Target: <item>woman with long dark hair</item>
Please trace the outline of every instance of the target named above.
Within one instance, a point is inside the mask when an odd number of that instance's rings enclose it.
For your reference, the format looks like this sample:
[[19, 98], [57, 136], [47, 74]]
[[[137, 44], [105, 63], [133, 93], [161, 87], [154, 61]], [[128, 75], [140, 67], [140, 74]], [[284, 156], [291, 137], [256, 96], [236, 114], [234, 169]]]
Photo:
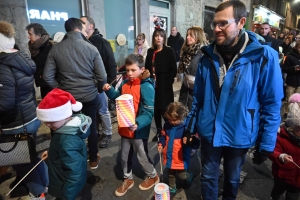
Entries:
[[177, 70], [175, 54], [174, 50], [170, 47], [166, 46], [166, 33], [164, 29], [164, 22], [158, 19], [157, 18], [155, 22], [156, 26], [152, 36], [152, 47], [148, 49], [146, 60], [145, 67], [150, 71], [151, 77], [155, 79], [155, 93], [154, 114], [154, 118], [156, 126], [157, 133], [151, 141], [158, 141], [158, 138], [162, 129], [162, 118], [169, 103], [174, 102], [174, 96], [173, 89], [172, 85], [176, 76]]

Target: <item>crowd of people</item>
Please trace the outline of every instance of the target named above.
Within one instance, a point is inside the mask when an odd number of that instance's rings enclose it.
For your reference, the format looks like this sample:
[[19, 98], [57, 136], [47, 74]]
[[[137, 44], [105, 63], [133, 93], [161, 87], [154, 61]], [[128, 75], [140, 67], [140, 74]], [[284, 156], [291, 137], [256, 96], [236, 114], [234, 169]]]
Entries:
[[[65, 23], [66, 34], [60, 43], [54, 43], [42, 25], [33, 23], [26, 26], [29, 40], [28, 45], [31, 57], [16, 48], [14, 39], [15, 31], [12, 24], [0, 20], [0, 134], [19, 134], [25, 129], [35, 137], [42, 121], [51, 131], [51, 143], [49, 149], [30, 163], [12, 166], [18, 175], [9, 188], [14, 187], [32, 167], [41, 162], [22, 182], [19, 187], [25, 187], [32, 199], [44, 199], [47, 193], [59, 200], [74, 200], [85, 184], [87, 169], [94, 170], [101, 166], [98, 148], [107, 148], [112, 139], [111, 117], [108, 108], [108, 99], [113, 100], [125, 94], [133, 96], [135, 123], [128, 127], [118, 126], [118, 132], [121, 137], [121, 164], [124, 181], [115, 191], [115, 196], [122, 196], [134, 186], [132, 171], [132, 153], [137, 152], [137, 159], [146, 175], [145, 180], [138, 186], [140, 190], [148, 190], [161, 181], [148, 153], [148, 143], [153, 117], [157, 131], [151, 141], [157, 142], [157, 151], [161, 154], [169, 176], [168, 182], [171, 195], [177, 195], [176, 176], [183, 180], [183, 188], [191, 187], [194, 175], [189, 170], [190, 159], [200, 147], [201, 157], [201, 195], [204, 200], [218, 200], [219, 167], [223, 158], [224, 174], [223, 199], [236, 199], [240, 181], [240, 173], [249, 148], [255, 147], [252, 163], [260, 165], [269, 158], [273, 162], [272, 171], [274, 178], [274, 185], [270, 195], [273, 200], [278, 200], [284, 192], [287, 200], [298, 200], [300, 193], [300, 155], [300, 35], [292, 37], [281, 34], [278, 39], [272, 38], [270, 26], [267, 22], [261, 25], [259, 34], [244, 29], [247, 13], [245, 5], [240, 1], [224, 1], [216, 9], [211, 26], [216, 38], [210, 45], [202, 28], [198, 26], [193, 26], [187, 29], [185, 39], [174, 26], [168, 40], [164, 20], [155, 18], [151, 47], [149, 47], [144, 32], [137, 35], [134, 52], [125, 59], [126, 78], [119, 86], [115, 86], [117, 67], [110, 44], [99, 32], [91, 16], [83, 16], [79, 19], [70, 17]], [[178, 102], [174, 102], [173, 84], [176, 78], [182, 83]], [[34, 84], [41, 89], [42, 100], [38, 105], [35, 96]], [[286, 114], [283, 118], [286, 122], [281, 125], [281, 115], [282, 99], [285, 107]], [[2, 166], [0, 171], [2, 175], [7, 167]], [[280, 57], [282, 52], [285, 56], [281, 62]], [[102, 134], [97, 128], [100, 122]]]

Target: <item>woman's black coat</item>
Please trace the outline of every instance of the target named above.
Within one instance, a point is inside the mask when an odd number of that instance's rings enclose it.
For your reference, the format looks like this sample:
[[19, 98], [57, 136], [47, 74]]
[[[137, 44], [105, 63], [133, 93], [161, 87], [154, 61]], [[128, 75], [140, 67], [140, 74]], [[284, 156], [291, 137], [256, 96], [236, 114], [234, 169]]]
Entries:
[[[176, 76], [177, 70], [175, 54], [174, 50], [170, 47], [164, 45], [162, 50], [160, 52], [156, 53], [155, 61], [154, 62], [156, 79], [155, 90], [155, 109], [164, 110], [165, 110], [169, 103], [174, 102], [174, 96], [173, 89], [172, 85]], [[154, 49], [153, 48], [149, 48], [147, 54], [145, 66], [145, 68], [149, 70], [151, 75], [151, 78], [153, 78], [152, 63], [152, 59], [154, 51]]]
[[300, 54], [293, 48], [287, 56], [285, 60], [282, 68], [282, 72], [287, 73], [286, 82], [286, 84], [291, 86], [298, 87], [300, 86], [300, 71], [295, 71], [295, 66], [298, 65], [300, 66]]

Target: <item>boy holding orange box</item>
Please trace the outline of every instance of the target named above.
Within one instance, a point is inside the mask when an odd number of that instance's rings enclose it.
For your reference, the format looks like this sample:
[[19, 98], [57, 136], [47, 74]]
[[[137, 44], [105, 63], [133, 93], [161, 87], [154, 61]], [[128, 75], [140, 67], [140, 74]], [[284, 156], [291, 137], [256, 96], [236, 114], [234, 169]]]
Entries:
[[133, 97], [134, 110], [136, 118], [134, 126], [126, 127], [119, 127], [118, 130], [121, 137], [121, 151], [122, 165], [124, 180], [123, 184], [115, 191], [115, 196], [122, 196], [126, 193], [128, 189], [132, 188], [134, 184], [132, 173], [132, 156], [133, 152], [131, 149], [131, 144], [137, 153], [137, 157], [144, 171], [147, 175], [147, 178], [139, 185], [139, 189], [143, 190], [147, 190], [153, 187], [157, 183], [159, 183], [159, 178], [155, 169], [148, 155], [148, 149], [147, 145], [149, 136], [152, 119], [154, 112], [154, 90], [153, 81], [151, 80], [149, 71], [145, 70], [145, 63], [142, 55], [136, 54], [129, 55], [125, 61], [126, 70], [128, 79], [123, 81], [118, 90], [116, 90], [108, 84], [103, 85], [103, 89], [110, 99], [115, 99], [123, 94], [131, 94]]

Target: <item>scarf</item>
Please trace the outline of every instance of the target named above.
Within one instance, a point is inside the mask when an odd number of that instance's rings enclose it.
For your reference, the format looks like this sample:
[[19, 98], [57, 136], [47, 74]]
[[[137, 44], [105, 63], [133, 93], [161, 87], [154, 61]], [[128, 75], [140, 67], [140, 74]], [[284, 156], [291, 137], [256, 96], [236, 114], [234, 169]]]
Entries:
[[181, 53], [180, 60], [178, 68], [178, 73], [183, 73], [188, 67], [191, 63], [192, 59], [201, 51], [201, 45], [200, 43], [196, 43], [190, 46], [183, 46]]
[[43, 44], [49, 40], [49, 35], [42, 35], [39, 39], [32, 43], [29, 40], [28, 44], [31, 55], [31, 57], [33, 57], [37, 56], [40, 50], [40, 48]]
[[[216, 45], [217, 50], [222, 56], [223, 58], [226, 55], [235, 55], [240, 49], [241, 51], [242, 46], [244, 45], [245, 39], [245, 33], [244, 35], [245, 31], [243, 30], [241, 30], [239, 34], [237, 43], [235, 45], [228, 47], [229, 46], [220, 45]], [[232, 57], [233, 59], [233, 56]]]

